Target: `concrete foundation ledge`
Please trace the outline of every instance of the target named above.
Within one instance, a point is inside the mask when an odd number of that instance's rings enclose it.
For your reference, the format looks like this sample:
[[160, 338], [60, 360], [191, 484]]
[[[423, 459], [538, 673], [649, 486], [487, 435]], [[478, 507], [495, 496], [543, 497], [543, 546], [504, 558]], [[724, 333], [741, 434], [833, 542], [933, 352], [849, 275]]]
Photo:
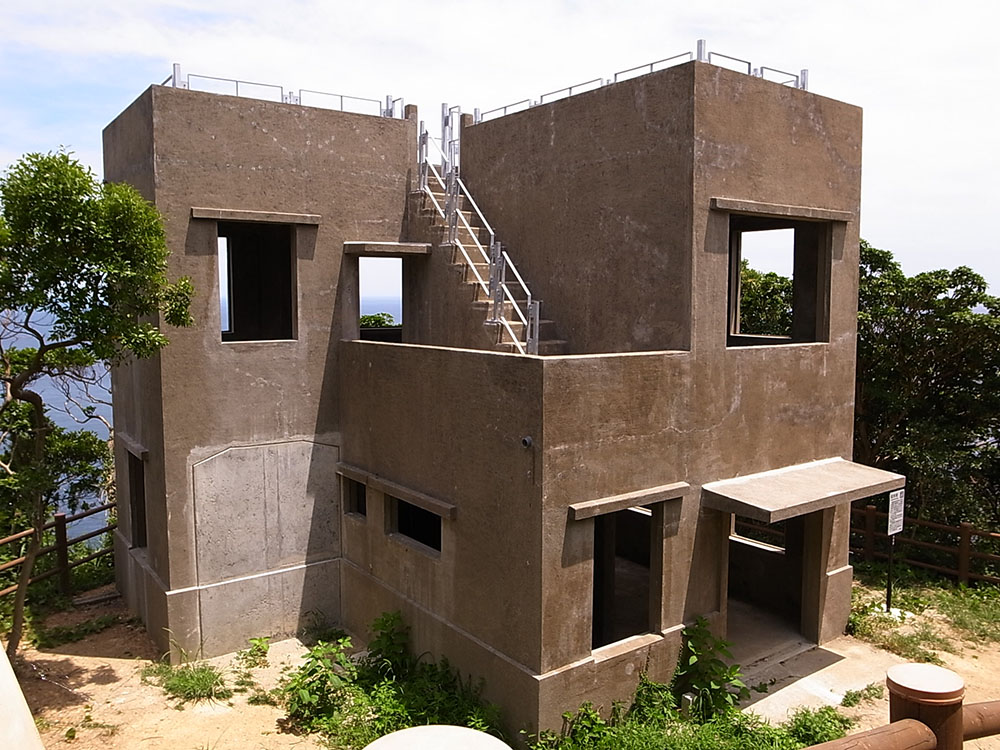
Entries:
[[340, 623], [340, 559], [326, 559], [204, 585], [166, 591], [169, 627], [172, 637], [182, 650], [208, 657], [228, 653], [245, 647], [249, 638], [265, 636], [288, 637], [313, 629], [321, 629]]

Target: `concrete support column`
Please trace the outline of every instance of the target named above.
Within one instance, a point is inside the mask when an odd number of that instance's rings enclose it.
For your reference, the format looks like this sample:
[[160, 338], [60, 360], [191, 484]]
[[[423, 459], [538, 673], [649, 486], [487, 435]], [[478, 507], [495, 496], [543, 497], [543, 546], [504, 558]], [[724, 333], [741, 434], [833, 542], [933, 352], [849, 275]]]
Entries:
[[808, 514], [803, 517], [802, 585], [800, 629], [803, 635], [808, 639], [821, 644], [841, 634], [846, 624], [850, 606], [851, 567], [847, 565], [850, 505], [841, 505]]

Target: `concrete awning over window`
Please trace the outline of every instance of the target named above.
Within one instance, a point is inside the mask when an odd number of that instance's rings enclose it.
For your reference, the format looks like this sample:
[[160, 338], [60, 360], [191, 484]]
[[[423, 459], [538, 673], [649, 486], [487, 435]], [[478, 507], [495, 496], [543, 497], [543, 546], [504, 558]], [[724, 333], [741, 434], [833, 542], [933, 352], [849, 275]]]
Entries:
[[905, 483], [905, 476], [836, 458], [832, 458], [710, 483], [703, 485], [703, 503], [708, 507], [768, 523], [779, 521], [903, 487]]

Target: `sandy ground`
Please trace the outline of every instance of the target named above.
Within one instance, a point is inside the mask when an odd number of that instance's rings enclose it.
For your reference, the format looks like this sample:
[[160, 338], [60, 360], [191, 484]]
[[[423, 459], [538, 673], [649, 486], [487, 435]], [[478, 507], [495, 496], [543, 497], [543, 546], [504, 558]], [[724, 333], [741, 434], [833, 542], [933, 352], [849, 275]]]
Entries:
[[[284, 713], [274, 706], [248, 705], [245, 694], [237, 694], [226, 702], [205, 702], [181, 706], [166, 697], [161, 689], [141, 680], [142, 668], [159, 656], [141, 625], [120, 624], [85, 639], [49, 650], [23, 649], [23, 658], [15, 665], [24, 694], [38, 725], [45, 748], [75, 748], [91, 750], [166, 748], [173, 750], [243, 750], [296, 748], [304, 750], [323, 747], [317, 738], [283, 733], [276, 722]], [[300, 664], [305, 648], [295, 639], [271, 644], [268, 668], [251, 670], [255, 680], [265, 691], [277, 685], [283, 669]], [[129, 617], [120, 599], [50, 616], [46, 627], [75, 624], [107, 613]], [[231, 687], [233, 682], [233, 655], [208, 660], [223, 670]]]
[[[248, 705], [245, 693], [224, 702], [178, 705], [154, 685], [142, 683], [141, 669], [158, 656], [141, 625], [122, 623], [98, 634], [47, 651], [26, 647], [16, 667], [25, 696], [38, 724], [46, 748], [75, 748], [99, 750], [166, 748], [181, 750], [307, 749], [324, 747], [317, 738], [283, 733], [277, 722], [283, 714], [277, 707]], [[767, 692], [755, 693], [750, 709], [776, 721], [784, 719], [791, 708], [800, 705], [838, 705], [847, 689], [858, 690], [873, 682], [883, 683], [887, 667], [904, 660], [846, 635], [830, 643], [765, 665], [766, 671], [757, 670], [753, 680], [769, 684]], [[949, 632], [957, 653], [940, 653], [945, 665], [966, 679], [967, 703], [1000, 699], [1000, 648], [976, 646]], [[267, 668], [252, 670], [255, 681], [264, 691], [277, 685], [285, 669], [299, 665], [306, 649], [295, 639], [272, 644]], [[129, 617], [120, 599], [52, 615], [45, 626], [72, 625], [107, 613]], [[888, 721], [888, 696], [843, 711], [859, 721], [854, 732], [882, 725]], [[233, 654], [209, 660], [225, 672], [229, 685], [233, 685]], [[1000, 736], [966, 743], [966, 748], [1000, 750]]]

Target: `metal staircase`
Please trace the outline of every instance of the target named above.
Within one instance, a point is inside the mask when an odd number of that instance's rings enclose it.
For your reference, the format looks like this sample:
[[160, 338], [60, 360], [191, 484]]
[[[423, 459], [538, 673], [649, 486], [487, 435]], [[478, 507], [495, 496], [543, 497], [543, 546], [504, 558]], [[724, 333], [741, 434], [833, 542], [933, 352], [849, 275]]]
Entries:
[[[555, 335], [553, 322], [540, 319], [540, 301], [535, 298], [460, 177], [458, 140], [453, 137], [455, 119], [460, 115], [457, 109], [442, 105], [442, 132], [441, 145], [431, 137], [421, 121], [419, 141], [419, 187], [424, 199], [424, 205], [434, 227], [443, 231], [444, 244], [452, 247], [452, 263], [461, 269], [464, 282], [474, 287], [474, 306], [484, 309], [486, 325], [496, 328], [496, 345], [498, 349], [531, 355], [564, 353], [565, 343]], [[436, 155], [432, 163], [432, 150]]]

